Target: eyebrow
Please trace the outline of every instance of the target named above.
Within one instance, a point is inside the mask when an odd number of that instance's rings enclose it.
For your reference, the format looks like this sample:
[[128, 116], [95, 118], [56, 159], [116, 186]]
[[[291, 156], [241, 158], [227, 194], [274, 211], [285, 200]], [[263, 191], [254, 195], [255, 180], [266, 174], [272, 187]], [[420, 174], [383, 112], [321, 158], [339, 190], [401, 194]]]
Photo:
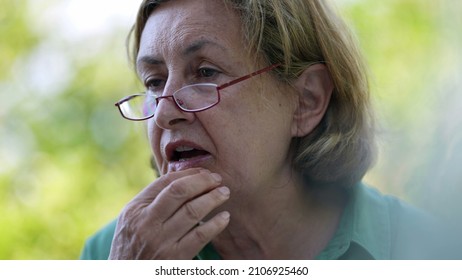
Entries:
[[[187, 46], [181, 53], [182, 56], [185, 57], [189, 56], [194, 53], [198, 52], [200, 50], [205, 46], [210, 45], [217, 47], [225, 51], [226, 49], [222, 46], [212, 41], [206, 39], [202, 39], [202, 40], [195, 41]], [[145, 55], [145, 56], [140, 57], [137, 62], [137, 64], [141, 63], [151, 65], [157, 65], [164, 64], [163, 60], [158, 59], [153, 56], [149, 55]]]
[[147, 55], [140, 57], [137, 61], [137, 65], [139, 65], [141, 61], [144, 64], [152, 65], [156, 65], [163, 64], [163, 62], [161, 60], [157, 59], [152, 56], [148, 55]]

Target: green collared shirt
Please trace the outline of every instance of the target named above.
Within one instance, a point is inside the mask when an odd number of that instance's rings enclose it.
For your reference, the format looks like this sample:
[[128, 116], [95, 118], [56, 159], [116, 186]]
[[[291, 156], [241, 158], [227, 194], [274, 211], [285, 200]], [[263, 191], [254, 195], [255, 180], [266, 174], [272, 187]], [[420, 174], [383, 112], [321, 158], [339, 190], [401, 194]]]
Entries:
[[[434, 232], [435, 225], [428, 215], [392, 196], [384, 196], [374, 189], [368, 187], [360, 182], [349, 190], [349, 200], [343, 213], [337, 230], [334, 236], [323, 251], [316, 258], [321, 260], [352, 259], [436, 259], [444, 257], [438, 253], [442, 247], [431, 244], [436, 244]], [[115, 220], [88, 239], [82, 252], [81, 259], [108, 259], [110, 248], [116, 224]], [[221, 259], [211, 245], [207, 245], [198, 255], [196, 259]]]
[[428, 245], [432, 234], [429, 229], [435, 221], [427, 214], [403, 202], [395, 197], [381, 194], [376, 190], [362, 184], [358, 184], [350, 190], [348, 203], [342, 215], [337, 231], [325, 249], [318, 255], [316, 259], [357, 259], [361, 260], [370, 259], [429, 259], [436, 258], [436, 251]]

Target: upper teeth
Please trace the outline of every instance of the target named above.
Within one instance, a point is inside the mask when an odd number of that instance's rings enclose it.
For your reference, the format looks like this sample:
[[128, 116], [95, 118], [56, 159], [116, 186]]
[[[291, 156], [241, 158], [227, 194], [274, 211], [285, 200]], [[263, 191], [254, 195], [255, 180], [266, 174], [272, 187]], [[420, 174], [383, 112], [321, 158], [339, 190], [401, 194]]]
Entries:
[[194, 148], [186, 146], [180, 146], [176, 148], [175, 151], [177, 152], [181, 152], [190, 151], [194, 150]]

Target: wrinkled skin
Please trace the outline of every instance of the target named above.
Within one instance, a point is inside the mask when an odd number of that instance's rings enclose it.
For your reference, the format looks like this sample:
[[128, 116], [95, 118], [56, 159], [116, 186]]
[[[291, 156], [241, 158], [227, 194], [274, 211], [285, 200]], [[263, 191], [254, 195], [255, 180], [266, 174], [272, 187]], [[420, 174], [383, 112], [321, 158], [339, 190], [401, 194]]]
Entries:
[[[220, 103], [207, 110], [194, 113], [183, 112], [168, 98], [160, 99], [155, 116], [147, 121], [148, 134], [155, 161], [161, 176], [142, 191], [124, 208], [119, 217], [110, 255], [110, 259], [191, 259], [210, 241], [223, 258], [311, 258], [327, 243], [337, 224], [341, 204], [318, 203], [316, 199], [306, 199], [302, 184], [294, 172], [291, 157], [291, 145], [293, 137], [300, 137], [310, 132], [322, 118], [329, 100], [331, 88], [323, 65], [317, 65], [301, 77], [295, 86], [302, 92], [307, 92], [306, 111], [299, 109], [299, 99], [293, 87], [281, 83], [268, 72], [222, 90]], [[220, 85], [269, 65], [250, 55], [240, 33], [240, 18], [219, 0], [175, 0], [161, 4], [150, 16], [142, 33], [136, 71], [147, 89], [169, 95], [187, 85], [198, 83], [212, 83]], [[193, 148], [202, 152], [178, 160], [179, 150]]]

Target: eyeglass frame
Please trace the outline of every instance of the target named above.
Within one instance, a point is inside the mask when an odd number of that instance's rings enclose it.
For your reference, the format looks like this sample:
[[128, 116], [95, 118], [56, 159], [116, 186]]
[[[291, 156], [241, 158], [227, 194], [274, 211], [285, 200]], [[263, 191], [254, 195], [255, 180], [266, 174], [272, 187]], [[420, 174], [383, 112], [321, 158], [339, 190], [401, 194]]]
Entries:
[[[170, 95], [166, 95], [155, 97], [156, 101], [156, 107], [157, 107], [161, 99], [172, 98], [175, 104], [181, 111], [189, 113], [194, 113], [204, 111], [209, 109], [213, 107], [219, 103], [221, 99], [220, 96], [220, 90], [231, 86], [256, 76], [274, 69], [280, 66], [280, 63], [276, 63], [251, 73], [235, 79], [226, 83], [220, 85], [212, 84], [200, 84], [202, 83], [188, 85], [181, 88], [176, 91]], [[174, 96], [174, 94], [178, 92], [187, 87], [193, 86], [195, 85], [212, 85], [216, 87], [217, 95], [217, 100], [215, 103], [208, 106], [204, 108], [196, 109], [185, 109], [180, 106]], [[133, 94], [123, 98], [117, 102], [115, 104], [121, 114], [123, 118], [133, 121], [143, 121], [152, 118], [155, 114], [155, 110], [151, 115], [147, 117], [134, 119], [125, 116], [120, 106], [122, 104], [137, 96], [141, 96], [143, 94]], [[146, 91], [143, 95], [148, 95]]]

